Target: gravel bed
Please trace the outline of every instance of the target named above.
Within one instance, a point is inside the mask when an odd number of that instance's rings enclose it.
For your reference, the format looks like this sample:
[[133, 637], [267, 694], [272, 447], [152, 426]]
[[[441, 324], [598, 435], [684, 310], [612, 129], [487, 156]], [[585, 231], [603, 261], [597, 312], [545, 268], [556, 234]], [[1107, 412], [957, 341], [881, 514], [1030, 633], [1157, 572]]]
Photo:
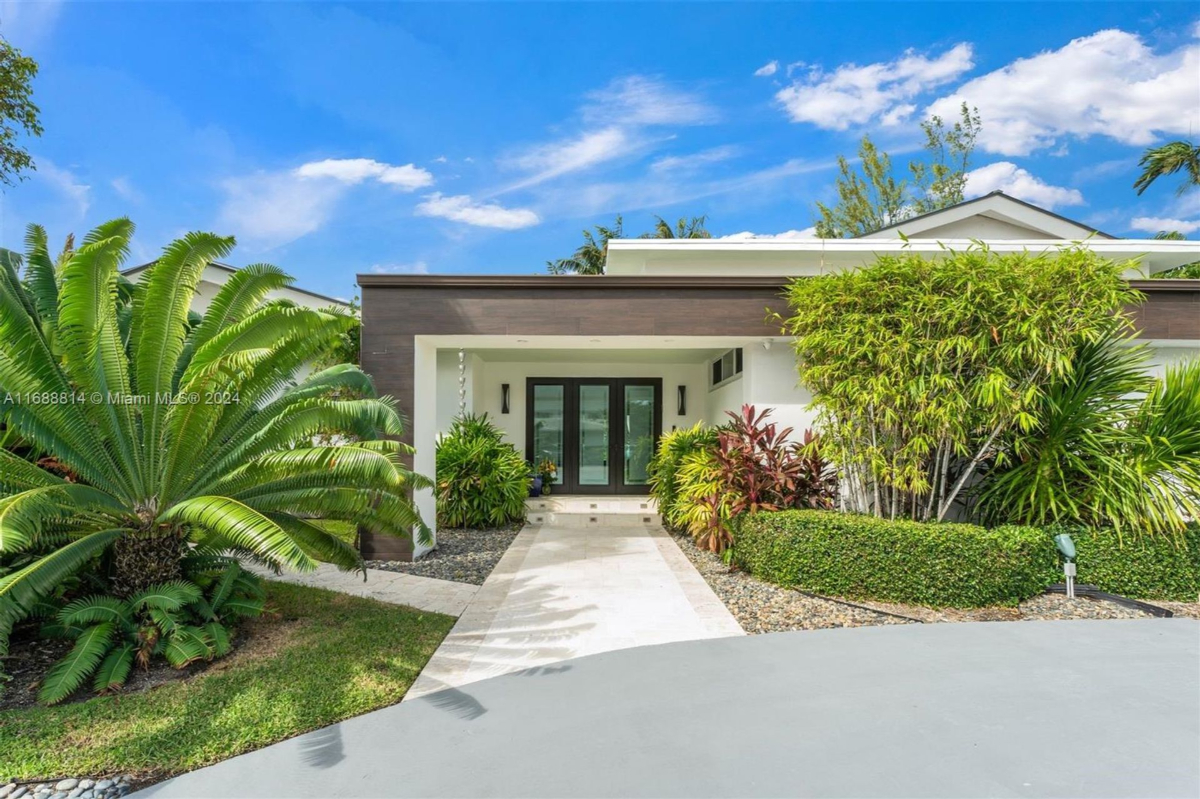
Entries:
[[514, 524], [503, 528], [482, 530], [448, 528], [437, 530], [437, 548], [417, 561], [395, 561], [367, 560], [366, 567], [476, 585], [482, 585], [517, 535], [521, 528], [522, 524]]
[[[748, 634], [782, 631], [892, 624], [997, 621], [1153, 618], [1152, 614], [1113, 602], [1082, 597], [1071, 599], [1061, 594], [1043, 594], [1022, 602], [1016, 607], [993, 607], [964, 609], [938, 608], [856, 599], [850, 604], [813, 596], [758, 580], [725, 565], [718, 556], [697, 548], [689, 536], [673, 534], [675, 541]], [[1149, 603], [1172, 611], [1177, 616], [1200, 618], [1200, 603], [1158, 602]]]
[[681, 549], [748, 634], [815, 629], [913, 623], [896, 617], [827, 600], [810, 597], [795, 591], [757, 580], [744, 573], [732, 570], [714, 554], [697, 548], [688, 536], [672, 535]]
[[[116, 776], [111, 778], [96, 780], [89, 779], [65, 778], [51, 782], [33, 783], [22, 783], [10, 782], [0, 785], [0, 799], [113, 799], [124, 796], [134, 788], [129, 778], [125, 776]], [[5, 782], [0, 778], [0, 784]]]

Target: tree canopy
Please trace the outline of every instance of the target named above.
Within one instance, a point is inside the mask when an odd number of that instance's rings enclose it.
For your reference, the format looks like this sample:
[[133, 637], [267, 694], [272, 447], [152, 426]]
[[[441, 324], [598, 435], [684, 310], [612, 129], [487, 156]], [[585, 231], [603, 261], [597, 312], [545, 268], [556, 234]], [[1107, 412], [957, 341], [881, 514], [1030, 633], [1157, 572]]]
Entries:
[[979, 113], [963, 103], [959, 120], [948, 126], [940, 116], [934, 116], [920, 124], [925, 137], [924, 147], [928, 161], [910, 161], [908, 181], [894, 176], [891, 157], [864, 134], [860, 143], [858, 164], [854, 165], [844, 156], [838, 156], [839, 175], [836, 180], [838, 201], [832, 206], [817, 202], [818, 218], [815, 231], [821, 238], [841, 238], [859, 236], [921, 214], [945, 208], [963, 201], [967, 174], [981, 124]]
[[0, 181], [11, 186], [15, 179], [22, 179], [21, 172], [36, 168], [29, 153], [16, 142], [23, 131], [25, 135], [37, 137], [44, 132], [39, 120], [39, 108], [32, 100], [32, 82], [38, 71], [38, 63], [0, 37]]
[[[598, 275], [604, 273], [608, 242], [612, 239], [624, 238], [623, 217], [619, 214], [611, 226], [596, 225], [594, 231], [583, 230], [584, 243], [569, 257], [547, 262], [547, 269], [552, 274], [567, 274]], [[681, 218], [673, 225], [661, 216], [655, 216], [656, 223], [651, 231], [642, 234], [637, 238], [681, 239], [712, 238], [706, 227], [707, 215]]]

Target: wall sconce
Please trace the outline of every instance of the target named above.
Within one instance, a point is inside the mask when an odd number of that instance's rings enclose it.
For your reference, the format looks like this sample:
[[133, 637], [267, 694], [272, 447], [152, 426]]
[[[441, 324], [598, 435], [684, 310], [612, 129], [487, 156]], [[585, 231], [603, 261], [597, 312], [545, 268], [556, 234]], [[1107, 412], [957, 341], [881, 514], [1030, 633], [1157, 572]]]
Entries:
[[510, 384], [504, 382], [501, 387], [502, 396], [501, 409], [501, 414], [508, 414], [510, 411]]
[[681, 416], [686, 415], [686, 385], [679, 385], [677, 389], [677, 414]]

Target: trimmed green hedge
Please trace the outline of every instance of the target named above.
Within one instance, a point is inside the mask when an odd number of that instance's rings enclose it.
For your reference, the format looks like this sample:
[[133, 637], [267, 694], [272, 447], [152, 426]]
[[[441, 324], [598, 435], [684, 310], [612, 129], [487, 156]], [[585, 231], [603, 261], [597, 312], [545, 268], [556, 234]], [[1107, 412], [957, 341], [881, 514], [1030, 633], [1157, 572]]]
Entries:
[[757, 578], [789, 587], [796, 587], [827, 595], [937, 606], [964, 607], [1011, 605], [1042, 592], [1059, 571], [1058, 558], [1051, 536], [1036, 528], [1010, 526], [991, 529], [965, 524], [934, 524], [877, 519], [873, 517], [815, 510], [752, 513], [741, 518], [735, 538], [733, 561]]
[[1117, 536], [1112, 530], [1092, 530], [1064, 527], [1047, 530], [1050, 535], [1065, 531], [1071, 535], [1077, 550], [1077, 582], [1096, 586], [1106, 592], [1137, 598], [1196, 602], [1200, 592], [1200, 524], [1191, 524], [1180, 537], [1136, 535]]

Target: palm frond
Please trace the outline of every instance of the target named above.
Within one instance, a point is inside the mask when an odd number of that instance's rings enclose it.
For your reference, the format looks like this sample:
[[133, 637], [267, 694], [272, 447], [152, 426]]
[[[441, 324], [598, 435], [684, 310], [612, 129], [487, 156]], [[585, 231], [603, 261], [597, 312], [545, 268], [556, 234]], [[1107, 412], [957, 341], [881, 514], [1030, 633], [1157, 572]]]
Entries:
[[36, 542], [44, 526], [53, 521], [91, 514], [97, 517], [116, 517], [124, 511], [123, 506], [107, 494], [85, 485], [62, 482], [26, 490], [0, 500], [0, 552], [20, 551]]
[[361, 571], [366, 576], [365, 566], [358, 550], [312, 523], [287, 514], [271, 513], [269, 517], [282, 528], [314, 559], [334, 565], [344, 571]]
[[95, 670], [110, 647], [114, 626], [108, 622], [102, 622], [92, 626], [81, 634], [72, 650], [67, 656], [48, 671], [39, 691], [39, 701], [48, 704], [56, 704], [69, 696], [82, 685], [89, 675]]
[[93, 689], [98, 693], [104, 693], [113, 691], [123, 686], [128, 678], [134, 659], [136, 648], [133, 644], [127, 642], [119, 644], [109, 652], [96, 671], [93, 681]]
[[[187, 332], [187, 314], [204, 268], [211, 262], [228, 254], [234, 246], [234, 238], [194, 232], [172, 242], [149, 270], [135, 296], [133, 325], [130, 333], [138, 394], [154, 396], [171, 393], [176, 365], [182, 353]], [[145, 478], [147, 482], [156, 480], [162, 443], [162, 426], [169, 404], [154, 402], [146, 406], [143, 416], [143, 433], [146, 451]]]
[[50, 592], [64, 579], [101, 552], [128, 531], [121, 529], [106, 529], [88, 534], [58, 549], [27, 566], [0, 579], [0, 605], [6, 600], [12, 603], [5, 612], [27, 613], [36, 601]]
[[202, 594], [199, 588], [193, 582], [182, 580], [154, 585], [132, 596], [128, 600], [129, 606], [135, 608], [155, 608], [165, 611], [176, 611], [200, 598]]
[[130, 605], [114, 596], [98, 595], [75, 600], [63, 608], [57, 615], [58, 624], [68, 627], [81, 627], [101, 622], [110, 622], [117, 628], [129, 618], [131, 611]]
[[46, 230], [41, 225], [29, 224], [26, 230], [25, 243], [26, 249], [25, 260], [26, 266], [25, 281], [27, 289], [34, 302], [40, 321], [52, 331], [57, 328], [58, 280], [54, 264], [49, 254]]
[[160, 518], [161, 522], [187, 523], [213, 532], [236, 545], [255, 551], [268, 560], [303, 571], [310, 571], [317, 565], [291, 538], [282, 528], [261, 513], [242, 503], [226, 497], [204, 496], [185, 500], [172, 506]]

